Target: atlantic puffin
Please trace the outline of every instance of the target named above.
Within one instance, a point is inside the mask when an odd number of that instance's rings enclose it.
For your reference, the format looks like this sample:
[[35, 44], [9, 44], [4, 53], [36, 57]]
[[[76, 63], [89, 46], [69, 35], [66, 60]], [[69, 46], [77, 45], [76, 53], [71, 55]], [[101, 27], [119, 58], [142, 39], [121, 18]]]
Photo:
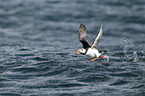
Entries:
[[100, 30], [98, 34], [94, 40], [91, 46], [90, 44], [87, 40], [87, 30], [85, 25], [81, 24], [80, 23], [79, 32], [79, 41], [82, 43], [83, 47], [84, 48], [79, 49], [77, 52], [77, 54], [80, 54], [85, 55], [91, 57], [96, 57], [93, 59], [89, 61], [93, 61], [96, 60], [100, 57], [105, 57], [105, 55], [101, 55], [103, 51], [104, 52], [108, 52], [105, 50], [99, 50], [96, 48], [99, 42], [103, 32], [102, 29], [102, 23], [101, 26]]

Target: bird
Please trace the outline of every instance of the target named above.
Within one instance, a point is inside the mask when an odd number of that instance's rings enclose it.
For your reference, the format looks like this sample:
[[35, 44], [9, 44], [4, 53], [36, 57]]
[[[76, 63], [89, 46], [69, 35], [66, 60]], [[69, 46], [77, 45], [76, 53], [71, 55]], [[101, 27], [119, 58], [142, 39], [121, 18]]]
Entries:
[[92, 46], [87, 40], [87, 29], [85, 25], [84, 24], [80, 24], [79, 31], [79, 41], [82, 43], [83, 47], [84, 48], [79, 49], [77, 52], [77, 54], [80, 54], [85, 55], [90, 57], [94, 57], [95, 58], [89, 61], [93, 61], [96, 60], [100, 57], [101, 58], [106, 56], [107, 55], [102, 55], [103, 52], [108, 52], [105, 50], [100, 50], [95, 47], [97, 47], [103, 32], [102, 27], [102, 23], [101, 26], [100, 30], [98, 34], [94, 40], [92, 44]]

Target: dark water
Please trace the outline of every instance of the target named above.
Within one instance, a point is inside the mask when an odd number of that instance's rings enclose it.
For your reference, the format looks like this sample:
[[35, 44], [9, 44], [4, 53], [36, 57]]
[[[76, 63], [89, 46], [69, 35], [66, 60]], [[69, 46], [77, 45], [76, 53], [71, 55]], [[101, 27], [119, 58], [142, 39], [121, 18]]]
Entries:
[[[44, 96], [115, 96], [145, 96], [145, 0], [0, 0], [0, 95], [5, 96], [27, 96], [31, 95]], [[103, 24], [103, 35], [99, 44], [98, 48], [108, 50], [106, 54], [110, 58], [107, 60], [102, 58], [93, 62], [89, 61], [93, 58], [75, 54], [76, 52], [82, 46], [78, 39], [78, 28], [81, 23], [85, 24], [88, 29], [88, 39], [91, 43], [99, 30], [100, 25]]]

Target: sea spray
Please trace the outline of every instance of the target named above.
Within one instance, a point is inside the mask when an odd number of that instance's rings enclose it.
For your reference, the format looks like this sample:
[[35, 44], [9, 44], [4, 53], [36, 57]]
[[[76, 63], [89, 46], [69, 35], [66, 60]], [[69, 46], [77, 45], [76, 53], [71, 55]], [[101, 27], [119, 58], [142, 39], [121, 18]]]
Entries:
[[137, 51], [136, 50], [135, 52], [136, 48], [131, 41], [124, 37], [123, 37], [125, 40], [124, 39], [125, 43], [124, 50], [125, 58], [123, 58], [127, 61], [131, 61], [136, 62], [138, 57], [137, 55]]

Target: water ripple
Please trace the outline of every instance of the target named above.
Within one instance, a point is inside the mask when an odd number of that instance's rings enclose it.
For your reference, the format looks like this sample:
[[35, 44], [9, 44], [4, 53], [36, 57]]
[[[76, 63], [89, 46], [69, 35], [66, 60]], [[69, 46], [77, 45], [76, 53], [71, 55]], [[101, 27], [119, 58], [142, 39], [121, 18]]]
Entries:
[[[5, 95], [9, 96], [18, 95], [24, 95], [29, 96], [33, 95], [40, 96], [38, 95], [51, 96], [68, 95], [72, 96], [79, 95], [93, 96], [110, 95], [117, 95], [119, 94], [131, 96], [143, 96], [145, 87], [145, 68], [144, 61], [145, 63], [144, 32], [145, 28], [144, 27], [145, 23], [143, 20], [145, 19], [144, 15], [145, 3], [143, 0], [134, 0], [131, 2], [123, 0], [122, 1], [108, 0], [107, 1], [103, 0], [82, 0], [73, 0], [69, 1], [65, 0], [57, 1], [59, 0], [12, 0], [0, 0], [0, 64], [0, 95]], [[103, 35], [101, 38], [98, 49], [106, 49], [108, 52], [104, 54], [108, 56], [107, 60], [104, 58], [99, 58], [98, 60], [91, 62], [92, 58], [76, 54], [76, 51], [82, 46], [78, 39], [78, 29], [81, 22], [87, 26], [88, 36], [88, 41], [92, 41], [99, 30], [100, 23], [103, 25]]]

